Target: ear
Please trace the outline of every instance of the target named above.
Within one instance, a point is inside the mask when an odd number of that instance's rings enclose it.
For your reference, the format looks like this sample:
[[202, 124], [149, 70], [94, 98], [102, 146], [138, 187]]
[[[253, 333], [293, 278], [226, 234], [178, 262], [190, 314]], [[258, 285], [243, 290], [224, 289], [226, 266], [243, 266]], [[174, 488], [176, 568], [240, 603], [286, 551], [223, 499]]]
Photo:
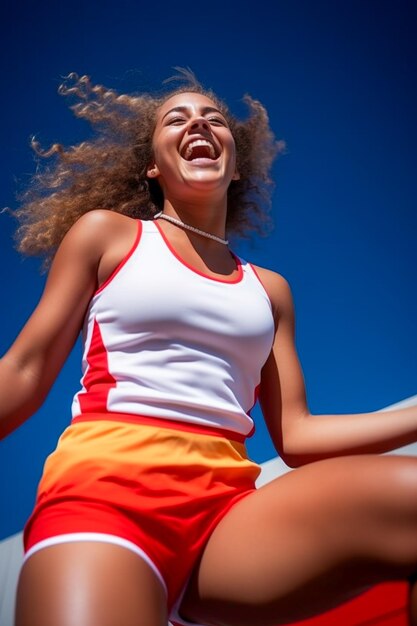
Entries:
[[155, 178], [160, 175], [158, 174], [160, 173], [158, 167], [153, 163], [149, 165], [146, 172], [147, 177], [151, 178]]

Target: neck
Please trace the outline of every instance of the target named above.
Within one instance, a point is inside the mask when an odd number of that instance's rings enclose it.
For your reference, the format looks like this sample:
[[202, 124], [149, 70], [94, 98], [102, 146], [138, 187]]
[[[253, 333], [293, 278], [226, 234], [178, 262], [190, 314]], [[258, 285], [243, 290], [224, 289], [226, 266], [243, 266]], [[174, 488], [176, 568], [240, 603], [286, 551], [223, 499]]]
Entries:
[[228, 240], [213, 233], [202, 229], [186, 222], [175, 216], [165, 213], [161, 211], [154, 216], [154, 219], [163, 219], [173, 224], [178, 227], [191, 232], [201, 237], [212, 240], [224, 245], [228, 245]]
[[200, 198], [194, 202], [181, 200], [181, 202], [165, 199], [162, 211], [163, 214], [180, 220], [185, 223], [203, 231], [216, 235], [217, 237], [224, 238], [226, 229], [225, 226], [226, 222], [227, 206], [223, 200], [220, 202], [215, 198], [211, 198], [211, 203], [205, 197], [203, 202]]

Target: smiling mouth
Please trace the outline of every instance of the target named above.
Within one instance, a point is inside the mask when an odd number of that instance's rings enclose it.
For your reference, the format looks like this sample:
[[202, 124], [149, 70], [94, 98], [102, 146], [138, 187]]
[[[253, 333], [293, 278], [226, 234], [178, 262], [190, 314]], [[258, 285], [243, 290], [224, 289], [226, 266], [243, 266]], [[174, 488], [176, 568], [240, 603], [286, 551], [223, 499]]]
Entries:
[[214, 160], [219, 156], [216, 152], [216, 150], [213, 144], [207, 140], [203, 139], [196, 139], [188, 144], [183, 151], [181, 155], [185, 160], [190, 161], [197, 159], [204, 158]]

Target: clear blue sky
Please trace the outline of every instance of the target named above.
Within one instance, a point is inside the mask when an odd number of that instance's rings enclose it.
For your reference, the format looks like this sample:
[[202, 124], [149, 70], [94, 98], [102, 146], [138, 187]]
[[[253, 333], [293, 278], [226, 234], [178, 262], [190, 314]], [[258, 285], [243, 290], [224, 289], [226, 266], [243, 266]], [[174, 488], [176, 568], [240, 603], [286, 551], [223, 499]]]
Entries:
[[[276, 1], [270, 6], [226, 0], [220, 4], [176, 2], [141, 3], [133, 0], [76, 2], [8, 2], [1, 8], [0, 23], [2, 69], [0, 205], [15, 207], [16, 179], [25, 181], [35, 166], [27, 141], [33, 133], [46, 145], [56, 140], [71, 143], [81, 140], [89, 130], [72, 116], [65, 101], [56, 92], [60, 77], [74, 70], [122, 91], [158, 88], [176, 65], [191, 66], [201, 81], [219, 93], [237, 114], [245, 114], [240, 99], [247, 91], [268, 107], [275, 134], [287, 142], [288, 152], [277, 161], [274, 171], [277, 186], [274, 198], [275, 230], [269, 238], [238, 246], [236, 252], [285, 275], [292, 285], [297, 313], [297, 342], [305, 376], [310, 406], [313, 412], [346, 412], [374, 410], [417, 394], [417, 158], [417, 61], [416, 4], [410, 0]], [[78, 348], [71, 356], [43, 408], [32, 419], [0, 445], [0, 539], [21, 530], [30, 512], [43, 461], [69, 420], [69, 406], [80, 377]], [[1, 283], [2, 291], [0, 351], [4, 353], [35, 305], [44, 283], [37, 260], [19, 258], [12, 246], [13, 221], [5, 215], [0, 216]], [[275, 455], [257, 410], [258, 431], [247, 447], [259, 463]]]

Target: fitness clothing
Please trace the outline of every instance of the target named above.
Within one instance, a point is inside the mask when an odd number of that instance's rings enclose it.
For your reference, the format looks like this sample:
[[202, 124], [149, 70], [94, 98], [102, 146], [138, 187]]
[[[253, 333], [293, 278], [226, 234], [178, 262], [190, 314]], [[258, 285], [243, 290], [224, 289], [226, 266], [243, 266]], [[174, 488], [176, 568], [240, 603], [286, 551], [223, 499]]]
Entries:
[[57, 449], [48, 457], [38, 491], [36, 507], [24, 530], [26, 559], [39, 549], [65, 542], [78, 541], [104, 541], [123, 546], [139, 554], [151, 567], [167, 592], [168, 609], [172, 607], [187, 581], [194, 565], [215, 526], [235, 502], [253, 491], [260, 467], [247, 458], [243, 443], [226, 439], [213, 428], [209, 434], [199, 432], [199, 426], [186, 425], [184, 430], [178, 425], [165, 426], [163, 420], [158, 419], [136, 424], [105, 419], [71, 424], [60, 438]]
[[56, 450], [46, 461], [34, 510], [24, 530], [26, 558], [41, 548], [69, 541], [103, 541], [120, 545], [137, 553], [149, 564], [167, 591], [168, 606], [172, 609], [213, 529], [233, 504], [253, 491], [260, 468], [246, 457], [243, 440], [254, 431], [250, 411], [256, 401], [261, 369], [272, 348], [274, 324], [270, 300], [251, 265], [235, 256], [237, 271], [233, 281], [210, 277], [190, 267], [177, 256], [156, 222], [138, 222], [138, 235], [131, 250], [102, 287], [94, 294], [87, 312], [83, 332], [84, 343], [82, 389], [73, 397], [73, 422], [61, 436]]
[[156, 221], [138, 222], [138, 236], [133, 248], [109, 279], [95, 294], [90, 304], [85, 321], [82, 390], [75, 395], [72, 408], [74, 420], [89, 419], [91, 413], [115, 413], [159, 417], [224, 429], [247, 436], [253, 431], [253, 421], [249, 414], [256, 401], [261, 369], [270, 352], [274, 334], [274, 322], [269, 298], [250, 264], [235, 257], [239, 273], [233, 282], [207, 276], [189, 267], [176, 255]]

